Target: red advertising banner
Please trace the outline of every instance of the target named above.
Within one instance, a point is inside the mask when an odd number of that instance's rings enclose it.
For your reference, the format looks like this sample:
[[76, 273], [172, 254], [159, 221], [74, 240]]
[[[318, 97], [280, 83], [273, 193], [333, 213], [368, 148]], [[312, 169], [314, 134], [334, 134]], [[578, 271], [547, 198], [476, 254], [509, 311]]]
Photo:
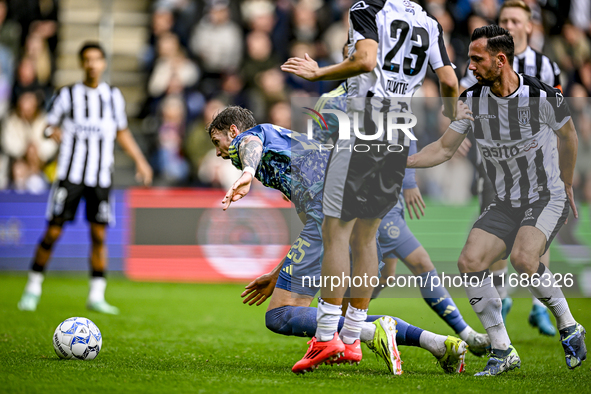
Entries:
[[291, 229], [292, 208], [289, 202], [284, 201], [279, 193], [253, 192], [243, 199], [233, 204], [227, 211], [223, 212], [221, 203], [225, 192], [220, 190], [204, 189], [133, 189], [128, 191], [128, 202], [130, 215], [129, 236], [125, 264], [125, 273], [130, 279], [142, 281], [225, 282], [232, 282], [249, 280], [269, 271], [280, 262], [290, 248], [292, 234], [298, 229]]

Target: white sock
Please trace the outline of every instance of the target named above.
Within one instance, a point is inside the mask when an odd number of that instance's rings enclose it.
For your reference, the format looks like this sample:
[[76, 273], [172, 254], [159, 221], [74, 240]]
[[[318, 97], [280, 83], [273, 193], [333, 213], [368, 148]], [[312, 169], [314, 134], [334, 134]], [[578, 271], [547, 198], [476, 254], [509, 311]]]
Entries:
[[442, 357], [445, 353], [446, 349], [445, 344], [446, 336], [438, 335], [431, 332], [425, 330], [421, 334], [419, 340], [420, 347], [429, 351], [436, 357]]
[[89, 302], [101, 302], [105, 300], [106, 279], [103, 277], [92, 277], [90, 281], [90, 286], [89, 299], [88, 297]]
[[535, 306], [542, 306], [540, 307], [546, 308], [547, 307], [532, 294], [532, 305]]
[[491, 341], [491, 348], [501, 350], [507, 350], [511, 342], [508, 336], [507, 331], [502, 320], [500, 324], [486, 328], [487, 333]]
[[540, 284], [538, 287], [530, 286], [528, 288], [532, 294], [548, 308], [556, 318], [558, 331], [573, 325], [576, 323], [570, 311], [568, 304], [560, 287], [554, 287], [555, 281], [553, 275], [549, 269], [541, 263], [537, 272], [540, 277]]
[[315, 337], [320, 341], [331, 341], [338, 329], [338, 324], [342, 313], [341, 306], [330, 304], [319, 298], [317, 312], [317, 327]]
[[460, 338], [464, 341], [466, 341], [472, 332], [476, 331], [469, 326], [466, 327], [466, 328], [459, 333], [458, 334]]
[[370, 322], [363, 322], [360, 335], [360, 340], [363, 342], [369, 342], [373, 341], [375, 334], [376, 329], [376, 325]]
[[349, 304], [345, 317], [344, 324], [340, 332], [340, 336], [345, 344], [353, 344], [356, 340], [360, 339], [362, 328], [367, 318], [367, 309], [358, 309]]
[[[498, 292], [494, 286], [491, 286], [491, 280], [487, 270], [469, 276], [466, 280], [466, 293], [474, 310], [490, 337], [492, 349], [507, 350], [510, 343], [509, 337], [503, 322], [501, 313], [502, 305]], [[471, 276], [478, 276], [480, 286], [469, 286]]]
[[498, 270], [492, 272], [494, 279], [494, 285], [498, 292], [501, 299], [508, 298], [508, 293], [507, 289], [509, 286], [507, 279], [508, 267]]
[[29, 271], [28, 276], [28, 281], [25, 288], [25, 291], [34, 295], [39, 296], [42, 294], [42, 285], [44, 278], [43, 273], [34, 271]]

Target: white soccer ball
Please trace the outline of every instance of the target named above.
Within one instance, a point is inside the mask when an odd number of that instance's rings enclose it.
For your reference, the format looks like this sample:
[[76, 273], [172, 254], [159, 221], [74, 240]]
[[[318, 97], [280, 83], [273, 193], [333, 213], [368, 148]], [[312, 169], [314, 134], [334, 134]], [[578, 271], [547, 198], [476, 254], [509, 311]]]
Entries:
[[100, 331], [96, 325], [89, 319], [81, 317], [72, 317], [62, 322], [56, 329], [53, 336], [53, 344], [55, 352], [60, 358], [67, 359], [91, 360], [95, 358], [101, 350], [102, 344], [102, 336]]

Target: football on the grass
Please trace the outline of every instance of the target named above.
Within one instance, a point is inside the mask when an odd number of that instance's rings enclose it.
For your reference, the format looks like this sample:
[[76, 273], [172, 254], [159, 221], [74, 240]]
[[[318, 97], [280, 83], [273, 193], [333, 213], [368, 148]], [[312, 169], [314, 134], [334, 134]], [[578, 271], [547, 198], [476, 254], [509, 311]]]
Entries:
[[89, 319], [81, 317], [73, 317], [63, 321], [56, 329], [53, 336], [53, 344], [55, 352], [60, 358], [67, 359], [92, 360], [97, 356], [101, 349], [102, 345], [102, 336], [100, 331], [96, 325]]

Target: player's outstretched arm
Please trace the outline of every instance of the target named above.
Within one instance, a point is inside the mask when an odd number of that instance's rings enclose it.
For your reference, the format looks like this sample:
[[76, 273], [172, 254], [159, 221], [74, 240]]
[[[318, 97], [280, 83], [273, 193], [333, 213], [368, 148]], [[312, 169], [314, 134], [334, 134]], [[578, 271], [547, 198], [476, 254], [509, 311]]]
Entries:
[[408, 157], [407, 162], [407, 168], [422, 168], [433, 167], [451, 159], [465, 137], [465, 134], [461, 134], [450, 128], [448, 128], [442, 137], [438, 140], [428, 145], [416, 154]]
[[[462, 134], [449, 127], [442, 137], [436, 141], [428, 145], [416, 154], [409, 156], [407, 160], [407, 168], [424, 168], [436, 166], [450, 159], [458, 149], [465, 138], [467, 134]], [[462, 120], [467, 119], [473, 121], [472, 114], [467, 104], [460, 100], [457, 100], [456, 120]]]
[[578, 220], [578, 212], [574, 201], [573, 188], [572, 186], [577, 155], [578, 145], [578, 139], [572, 118], [567, 123], [562, 126], [559, 130], [555, 131], [559, 139], [559, 166], [561, 173], [561, 178], [565, 185], [565, 190], [569, 200], [574, 215]]
[[272, 294], [279, 276], [280, 271], [285, 261], [285, 256], [278, 265], [270, 272], [255, 279], [246, 286], [244, 291], [241, 295], [242, 298], [246, 297], [243, 301], [244, 305], [248, 303], [251, 306], [256, 303], [256, 307], [265, 302]]
[[240, 143], [239, 149], [239, 155], [243, 170], [241, 177], [236, 181], [226, 194], [222, 202], [224, 211], [228, 209], [231, 203], [237, 201], [245, 196], [249, 191], [261, 158], [263, 149], [262, 142], [257, 136], [252, 135], [247, 137]]
[[127, 128], [119, 131], [118, 130], [116, 140], [122, 148], [135, 162], [137, 171], [135, 179], [147, 186], [151, 185], [153, 177], [153, 173], [152, 169], [148, 163], [133, 137], [130, 130]]
[[340, 63], [320, 68], [316, 62], [306, 53], [304, 59], [296, 57], [288, 59], [281, 67], [282, 71], [288, 72], [310, 81], [331, 80], [341, 80], [372, 71], [375, 67], [377, 63], [377, 59], [378, 43], [371, 39], [365, 39], [357, 42], [355, 46], [355, 53], [345, 59]]
[[435, 70], [439, 80], [440, 90], [444, 108], [443, 115], [454, 121], [456, 117], [456, 100], [459, 94], [458, 80], [454, 70], [451, 66], [446, 65]]

